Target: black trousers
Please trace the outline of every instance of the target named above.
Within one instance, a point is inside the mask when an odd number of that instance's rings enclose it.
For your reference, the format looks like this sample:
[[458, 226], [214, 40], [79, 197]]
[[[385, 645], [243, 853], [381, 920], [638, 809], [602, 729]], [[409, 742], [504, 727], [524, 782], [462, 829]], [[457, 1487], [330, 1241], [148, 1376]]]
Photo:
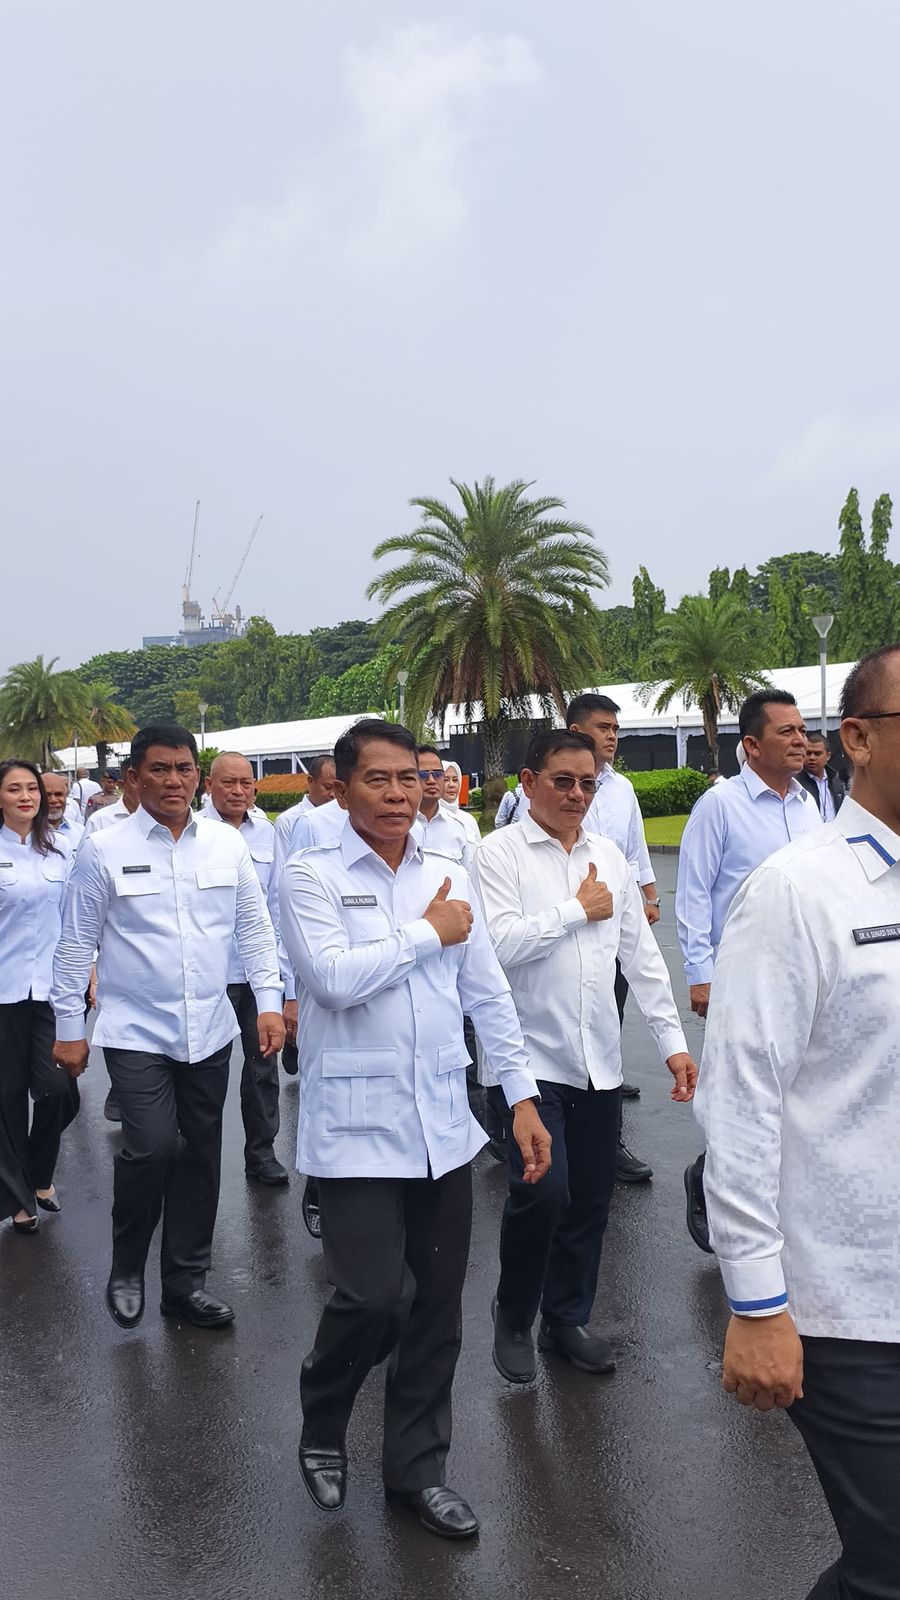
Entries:
[[543, 1317], [553, 1325], [582, 1326], [588, 1322], [596, 1294], [603, 1239], [615, 1180], [621, 1094], [619, 1089], [599, 1091], [538, 1080], [541, 1119], [553, 1138], [551, 1171], [537, 1185], [525, 1184], [522, 1157], [512, 1133], [513, 1114], [504, 1108], [510, 1186], [500, 1230], [500, 1276], [497, 1293], [498, 1305], [515, 1328], [530, 1328], [540, 1306]]
[[[76, 1080], [56, 1066], [51, 1055], [56, 1034], [55, 1017], [48, 1002], [29, 999], [14, 1003], [0, 1004], [0, 1219], [23, 1209], [36, 1215], [35, 1190], [51, 1188], [62, 1135], [79, 1111], [80, 1097]], [[29, 1129], [29, 1093], [34, 1104]]]
[[804, 1337], [804, 1398], [793, 1405], [789, 1414], [802, 1435], [818, 1475], [843, 1546], [839, 1560], [818, 1579], [807, 1600], [897, 1600], [900, 1595], [900, 1366], [900, 1344]]
[[313, 1349], [302, 1365], [303, 1445], [342, 1450], [355, 1398], [371, 1368], [391, 1354], [386, 1378], [382, 1470], [386, 1486], [405, 1491], [442, 1485], [451, 1437], [451, 1389], [462, 1337], [461, 1299], [468, 1259], [472, 1212], [471, 1168], [468, 1164], [437, 1179], [318, 1179], [325, 1266], [335, 1290], [321, 1317]]
[[181, 1063], [163, 1054], [106, 1047], [104, 1055], [122, 1120], [123, 1146], [115, 1158], [113, 1215], [113, 1266], [121, 1272], [143, 1272], [151, 1240], [162, 1213], [161, 1275], [164, 1295], [180, 1296], [203, 1288], [209, 1267], [219, 1191], [223, 1109], [226, 1096], [231, 1044], [196, 1064]]
[[272, 1157], [274, 1140], [279, 1130], [279, 1085], [277, 1052], [266, 1058], [260, 1052], [257, 1027], [258, 1009], [250, 983], [228, 984], [228, 997], [233, 1007], [241, 1032], [241, 1041], [244, 1058], [240, 1087], [241, 1112], [245, 1134], [244, 1158], [247, 1169], [253, 1169]]

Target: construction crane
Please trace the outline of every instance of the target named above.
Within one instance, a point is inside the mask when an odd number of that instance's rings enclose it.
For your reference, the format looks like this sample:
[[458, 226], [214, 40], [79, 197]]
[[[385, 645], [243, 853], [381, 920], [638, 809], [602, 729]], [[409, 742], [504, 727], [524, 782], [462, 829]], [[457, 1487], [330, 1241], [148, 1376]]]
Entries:
[[258, 530], [263, 518], [261, 513], [255, 524], [237, 569], [227, 592], [224, 602], [220, 605], [217, 594], [213, 596], [212, 611], [213, 620], [216, 625], [228, 625], [232, 620], [228, 611], [228, 607], [255, 540]]
[[193, 533], [189, 564], [187, 569], [183, 587], [183, 602], [190, 603], [193, 572], [195, 562], [198, 536], [199, 508], [200, 504], [199, 498], [196, 503], [193, 527]]

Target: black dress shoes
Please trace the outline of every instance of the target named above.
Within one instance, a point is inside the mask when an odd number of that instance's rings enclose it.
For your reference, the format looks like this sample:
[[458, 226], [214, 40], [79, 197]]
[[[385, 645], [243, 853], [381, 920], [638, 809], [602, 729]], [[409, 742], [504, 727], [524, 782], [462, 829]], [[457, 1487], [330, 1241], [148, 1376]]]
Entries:
[[443, 1538], [458, 1540], [470, 1538], [476, 1535], [479, 1527], [478, 1520], [468, 1503], [456, 1492], [446, 1486], [437, 1486], [411, 1491], [401, 1491], [385, 1487], [385, 1497], [388, 1503], [403, 1505], [415, 1514], [422, 1525], [429, 1531]]
[[623, 1099], [631, 1100], [640, 1098], [641, 1090], [639, 1086], [623, 1082], [621, 1086], [621, 1095]]
[[347, 1477], [347, 1458], [343, 1452], [315, 1449], [301, 1445], [299, 1449], [299, 1463], [301, 1476], [308, 1492], [315, 1503], [322, 1509], [328, 1511], [340, 1509], [345, 1501]]
[[698, 1247], [706, 1253], [713, 1253], [710, 1240], [703, 1182], [703, 1163], [702, 1159], [688, 1166], [684, 1173], [684, 1182], [687, 1200], [687, 1226], [690, 1236]]
[[50, 1214], [58, 1214], [62, 1211], [58, 1196], [54, 1191], [54, 1194], [48, 1197], [43, 1197], [35, 1195], [36, 1203], [39, 1208]]
[[142, 1273], [130, 1273], [120, 1272], [114, 1269], [110, 1275], [106, 1290], [106, 1304], [111, 1316], [118, 1326], [125, 1329], [134, 1328], [141, 1320], [144, 1310], [144, 1282]]
[[104, 1104], [103, 1113], [106, 1120], [115, 1123], [121, 1123], [121, 1114], [112, 1089], [111, 1088], [106, 1097]]
[[285, 1044], [282, 1051], [282, 1066], [284, 1070], [288, 1075], [295, 1076], [298, 1074], [299, 1066], [299, 1061], [298, 1050], [296, 1044]]
[[312, 1237], [317, 1240], [321, 1240], [321, 1219], [320, 1215], [318, 1182], [315, 1178], [307, 1177], [301, 1204], [301, 1213], [305, 1226]]
[[208, 1294], [203, 1290], [196, 1290], [188, 1295], [163, 1297], [160, 1306], [162, 1315], [188, 1322], [198, 1327], [212, 1329], [221, 1328], [233, 1322], [235, 1313], [228, 1304]]
[[492, 1356], [495, 1366], [503, 1377], [513, 1383], [528, 1383], [533, 1381], [536, 1375], [536, 1369], [533, 1340], [530, 1328], [514, 1328], [500, 1308], [495, 1296], [491, 1309], [495, 1333]]
[[286, 1186], [289, 1182], [289, 1174], [287, 1170], [273, 1155], [270, 1159], [255, 1166], [245, 1168], [245, 1174], [248, 1180], [268, 1186]]
[[638, 1183], [650, 1181], [653, 1176], [652, 1168], [628, 1150], [624, 1143], [620, 1140], [617, 1147], [616, 1164], [616, 1179], [621, 1182]]
[[583, 1326], [552, 1325], [542, 1319], [538, 1339], [538, 1347], [545, 1352], [552, 1352], [566, 1359], [579, 1370], [596, 1374], [609, 1373], [615, 1370], [616, 1362], [611, 1344], [601, 1336], [593, 1333]]

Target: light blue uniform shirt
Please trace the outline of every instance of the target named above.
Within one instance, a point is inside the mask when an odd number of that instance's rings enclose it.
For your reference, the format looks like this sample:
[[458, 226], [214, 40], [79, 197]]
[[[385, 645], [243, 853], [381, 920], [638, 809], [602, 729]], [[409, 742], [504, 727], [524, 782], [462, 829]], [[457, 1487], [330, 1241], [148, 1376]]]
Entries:
[[784, 799], [772, 789], [746, 764], [739, 774], [710, 788], [696, 803], [687, 824], [680, 848], [675, 905], [677, 929], [689, 985], [711, 983], [715, 956], [733, 898], [750, 873], [779, 848], [823, 826], [816, 800], [792, 777]]

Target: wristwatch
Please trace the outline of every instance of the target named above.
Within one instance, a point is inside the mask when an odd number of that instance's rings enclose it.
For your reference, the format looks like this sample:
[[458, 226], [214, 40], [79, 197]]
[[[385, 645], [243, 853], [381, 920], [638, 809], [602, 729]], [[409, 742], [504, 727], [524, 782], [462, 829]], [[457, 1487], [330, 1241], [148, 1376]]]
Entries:
[[644, 896], [645, 903], [647, 906], [659, 908], [661, 904], [660, 898], [651, 899]]

